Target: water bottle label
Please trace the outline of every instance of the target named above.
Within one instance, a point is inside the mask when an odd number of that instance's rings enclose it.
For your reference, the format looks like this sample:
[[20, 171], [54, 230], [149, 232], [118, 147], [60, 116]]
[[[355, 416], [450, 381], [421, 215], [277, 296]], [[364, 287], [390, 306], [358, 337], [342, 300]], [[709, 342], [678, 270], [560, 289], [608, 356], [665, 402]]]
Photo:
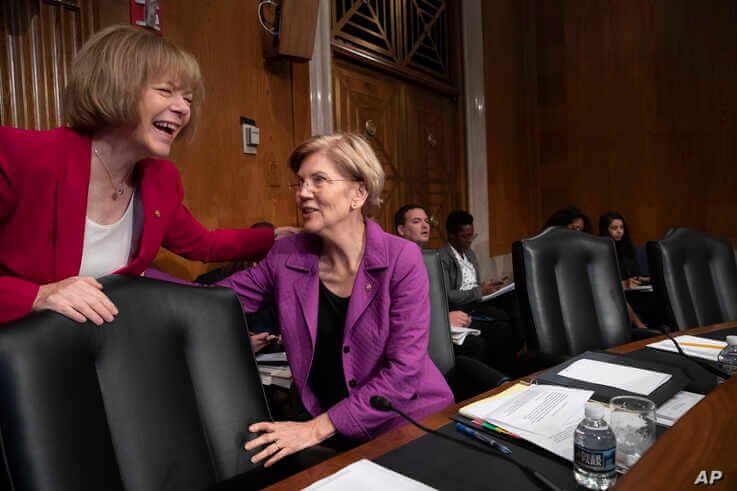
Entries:
[[586, 470], [593, 472], [609, 472], [615, 469], [615, 448], [600, 450], [593, 450], [585, 448], [580, 445], [574, 445], [574, 460], [577, 465]]

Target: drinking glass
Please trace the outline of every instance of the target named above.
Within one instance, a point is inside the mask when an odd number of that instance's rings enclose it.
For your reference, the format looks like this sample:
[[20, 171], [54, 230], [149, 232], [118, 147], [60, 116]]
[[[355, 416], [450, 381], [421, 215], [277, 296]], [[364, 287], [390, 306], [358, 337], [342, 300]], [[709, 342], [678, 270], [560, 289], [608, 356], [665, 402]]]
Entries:
[[616, 452], [616, 465], [619, 472], [627, 472], [654, 442], [656, 434], [656, 418], [654, 402], [644, 397], [632, 396], [620, 396], [610, 399], [610, 426], [615, 435], [617, 443]]

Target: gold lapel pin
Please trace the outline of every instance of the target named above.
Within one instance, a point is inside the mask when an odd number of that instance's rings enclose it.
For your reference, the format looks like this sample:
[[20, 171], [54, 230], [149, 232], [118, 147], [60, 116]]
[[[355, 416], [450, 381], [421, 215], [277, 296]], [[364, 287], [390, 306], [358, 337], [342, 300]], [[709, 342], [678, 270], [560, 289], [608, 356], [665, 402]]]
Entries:
[[161, 214], [159, 210], [158, 209], [154, 211], [154, 215], [156, 218], [160, 218]]
[[369, 283], [367, 283], [365, 287], [367, 291], [370, 291], [372, 287], [373, 286]]

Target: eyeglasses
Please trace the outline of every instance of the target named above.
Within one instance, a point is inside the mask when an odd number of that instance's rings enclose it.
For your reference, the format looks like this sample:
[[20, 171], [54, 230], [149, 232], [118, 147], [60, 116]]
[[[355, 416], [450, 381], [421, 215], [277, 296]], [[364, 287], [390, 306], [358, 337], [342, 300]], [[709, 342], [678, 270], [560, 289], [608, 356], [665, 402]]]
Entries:
[[289, 185], [289, 188], [294, 191], [301, 191], [304, 186], [309, 190], [317, 191], [325, 187], [328, 183], [339, 182], [361, 182], [357, 179], [331, 179], [318, 174], [305, 178], [298, 177], [296, 182]]

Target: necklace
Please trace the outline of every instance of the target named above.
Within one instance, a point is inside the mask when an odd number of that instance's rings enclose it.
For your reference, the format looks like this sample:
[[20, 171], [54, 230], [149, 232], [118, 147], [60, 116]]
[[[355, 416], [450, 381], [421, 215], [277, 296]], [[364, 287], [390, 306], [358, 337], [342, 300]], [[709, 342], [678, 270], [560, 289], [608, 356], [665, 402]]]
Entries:
[[113, 193], [110, 197], [114, 200], [117, 200], [124, 195], [127, 189], [125, 184], [130, 174], [130, 172], [123, 178], [118, 186], [115, 185], [112, 175], [109, 169], [97, 148], [93, 146], [93, 152], [100, 162], [105, 170], [110, 182], [111, 186], [113, 189]]

